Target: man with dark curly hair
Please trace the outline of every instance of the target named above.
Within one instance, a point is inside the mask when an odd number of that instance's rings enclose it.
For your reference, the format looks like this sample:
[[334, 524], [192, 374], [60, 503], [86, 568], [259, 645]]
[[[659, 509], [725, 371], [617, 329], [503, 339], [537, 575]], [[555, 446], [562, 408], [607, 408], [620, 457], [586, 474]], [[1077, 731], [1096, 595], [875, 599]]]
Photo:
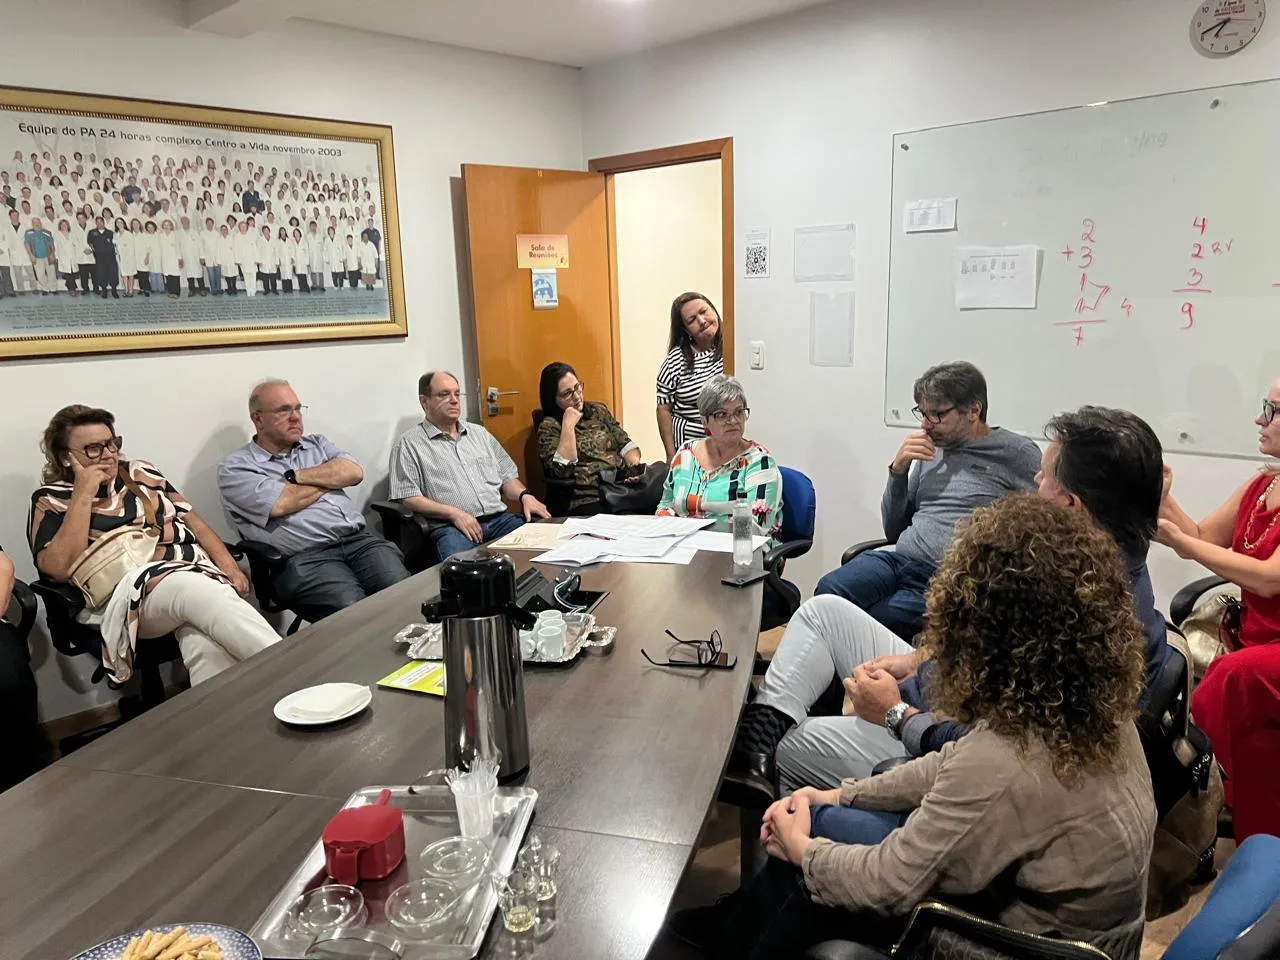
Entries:
[[[830, 791], [806, 787], [772, 805], [764, 815], [760, 839], [771, 860], [748, 888], [713, 906], [673, 916], [670, 930], [724, 960], [790, 960], [825, 939], [892, 940], [907, 915], [925, 899], [959, 900], [983, 918], [1022, 931], [1088, 942], [1119, 960], [1136, 960], [1141, 946], [1148, 869], [1157, 811], [1135, 720], [1144, 687], [1143, 632], [1132, 611], [1128, 577], [1117, 541], [1081, 512], [1029, 495], [1017, 495], [976, 511], [959, 532], [930, 585], [922, 647], [935, 665], [929, 695], [938, 708], [972, 726], [968, 736], [880, 776], [846, 781]], [[824, 838], [822, 821], [851, 807], [909, 818], [879, 844], [852, 844]]]
[[[876, 764], [891, 757], [922, 756], [967, 733], [968, 724], [934, 715], [925, 695], [926, 681], [934, 665], [855, 604], [835, 596], [816, 596], [802, 605], [788, 626], [754, 702], [746, 708], [729, 768], [730, 798], [748, 805], [759, 804], [772, 792], [775, 769], [778, 787], [787, 792], [803, 785], [834, 786], [846, 777], [867, 777]], [[1136, 613], [1145, 639], [1145, 680], [1148, 687], [1156, 681], [1168, 656], [1164, 616], [1158, 611], [1146, 565], [1148, 545], [1155, 532], [1163, 481], [1162, 449], [1157, 436], [1142, 419], [1124, 410], [1088, 406], [1053, 418], [1045, 433], [1050, 441], [1036, 479], [1041, 497], [1086, 514], [1118, 543], [1125, 560]]]

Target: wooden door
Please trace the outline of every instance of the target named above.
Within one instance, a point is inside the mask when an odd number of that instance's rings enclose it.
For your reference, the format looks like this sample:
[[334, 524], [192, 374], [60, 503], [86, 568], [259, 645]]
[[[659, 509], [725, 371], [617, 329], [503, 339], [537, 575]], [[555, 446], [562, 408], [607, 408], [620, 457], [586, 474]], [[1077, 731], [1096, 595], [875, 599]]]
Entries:
[[[548, 362], [561, 361], [571, 364], [586, 387], [586, 399], [603, 402], [617, 412], [616, 360], [606, 178], [598, 173], [463, 164], [481, 420], [515, 460], [526, 482], [536, 486], [541, 479], [532, 432], [532, 415], [539, 407], [538, 388], [540, 371]], [[569, 267], [558, 270], [558, 308], [534, 310], [531, 269], [517, 267], [518, 235], [566, 235]], [[495, 411], [485, 396], [494, 387], [500, 392]]]

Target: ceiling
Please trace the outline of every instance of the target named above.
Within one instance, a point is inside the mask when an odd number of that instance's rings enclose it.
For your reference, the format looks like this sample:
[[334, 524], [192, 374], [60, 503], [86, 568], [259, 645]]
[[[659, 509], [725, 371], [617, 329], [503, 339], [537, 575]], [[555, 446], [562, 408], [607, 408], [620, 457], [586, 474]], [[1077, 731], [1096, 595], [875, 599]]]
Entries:
[[185, 0], [190, 28], [241, 37], [298, 19], [576, 66], [583, 66], [823, 3], [828, 0], [536, 0], [284, 0]]

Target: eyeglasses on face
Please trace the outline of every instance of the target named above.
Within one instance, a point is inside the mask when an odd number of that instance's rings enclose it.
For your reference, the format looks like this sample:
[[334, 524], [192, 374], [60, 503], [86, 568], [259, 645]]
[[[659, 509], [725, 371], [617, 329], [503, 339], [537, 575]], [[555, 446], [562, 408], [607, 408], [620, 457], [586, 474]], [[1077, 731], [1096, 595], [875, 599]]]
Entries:
[[1271, 424], [1275, 417], [1276, 413], [1280, 406], [1265, 398], [1262, 401], [1261, 417], [1266, 424]]
[[[698, 641], [692, 641], [682, 640], [668, 629], [663, 632], [677, 644], [694, 648], [696, 658], [693, 662], [699, 665], [710, 665], [716, 662], [723, 649], [723, 644], [718, 630], [714, 630], [706, 640]], [[648, 662], [656, 666], [689, 665], [690, 661], [669, 659], [665, 661], [657, 661], [642, 648], [641, 653]]]
[[284, 418], [293, 415], [301, 416], [310, 408], [306, 405], [298, 404], [291, 406], [287, 405], [274, 408], [263, 412], [268, 415], [279, 418]]
[[732, 420], [736, 420], [744, 423], [749, 419], [750, 411], [746, 406], [733, 411], [720, 410], [713, 412], [709, 418], [718, 423], [724, 423]]
[[461, 391], [456, 390], [452, 391], [439, 391], [430, 395], [433, 399], [440, 402], [445, 402], [451, 400], [460, 400], [463, 395]]
[[575, 386], [567, 390], [561, 391], [556, 396], [562, 400], [569, 400], [576, 396], [584, 394], [584, 384], [580, 380]]
[[115, 436], [108, 440], [101, 442], [88, 443], [77, 451], [90, 461], [96, 461], [102, 458], [106, 452], [117, 453], [122, 449], [123, 440], [122, 436]]
[[951, 412], [957, 409], [954, 405], [941, 410], [927, 411], [918, 406], [913, 407], [911, 412], [918, 421], [927, 421], [934, 424], [939, 424]]

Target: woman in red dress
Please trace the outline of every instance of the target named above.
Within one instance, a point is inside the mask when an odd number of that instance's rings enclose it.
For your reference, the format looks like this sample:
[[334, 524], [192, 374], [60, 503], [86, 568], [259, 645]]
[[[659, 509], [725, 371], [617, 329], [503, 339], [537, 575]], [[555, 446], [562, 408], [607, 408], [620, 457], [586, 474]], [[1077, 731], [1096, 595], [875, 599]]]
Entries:
[[[1191, 703], [1194, 719], [1210, 738], [1226, 777], [1227, 801], [1232, 810], [1235, 836], [1238, 843], [1253, 833], [1280, 833], [1280, 643], [1280, 515], [1280, 471], [1269, 466], [1249, 479], [1228, 500], [1197, 525], [1170, 495], [1172, 475], [1168, 467], [1157, 538], [1184, 558], [1193, 560], [1240, 587], [1244, 606], [1240, 621], [1238, 650], [1215, 659], [1196, 689]], [[1280, 458], [1280, 384], [1273, 384], [1255, 422], [1259, 428], [1259, 450], [1265, 457]]]

